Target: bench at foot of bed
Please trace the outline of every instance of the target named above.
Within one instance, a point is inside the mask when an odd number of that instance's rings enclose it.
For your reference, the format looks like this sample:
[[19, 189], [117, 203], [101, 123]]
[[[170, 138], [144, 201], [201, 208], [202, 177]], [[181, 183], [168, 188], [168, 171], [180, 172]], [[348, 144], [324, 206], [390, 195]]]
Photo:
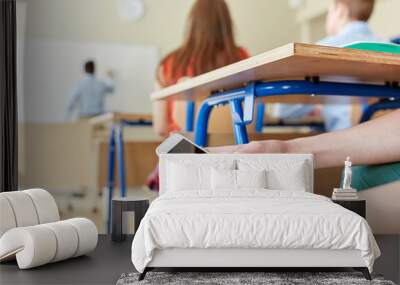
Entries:
[[[372, 279], [369, 271], [367, 267], [354, 267], [353, 269], [362, 273], [366, 280], [367, 280], [371, 281]], [[153, 270], [157, 268], [154, 268], [146, 267], [143, 272], [139, 274], [138, 281], [143, 281], [147, 273], [148, 272]], [[236, 268], [238, 269], [232, 268], [228, 268], [230, 269], [223, 269], [229, 272], [245, 272], [247, 271], [242, 269], [244, 268]], [[213, 272], [217, 269], [222, 269], [220, 268], [200, 268], [201, 272]], [[253, 268], [250, 271], [248, 267], [247, 269], [249, 272], [260, 271], [262, 272], [262, 269], [257, 268]], [[290, 271], [294, 269], [295, 268], [286, 268], [283, 270]], [[280, 271], [283, 269], [281, 268], [275, 268]], [[185, 268], [185, 271], [189, 271], [187, 270], [192, 268]], [[196, 271], [195, 268], [193, 268], [193, 271]], [[269, 268], [270, 271], [273, 268]], [[323, 272], [322, 268], [321, 271]], [[266, 270], [265, 267], [264, 270]], [[306, 271], [306, 269], [303, 270]], [[167, 268], [162, 268], [165, 269]], [[313, 268], [316, 269], [318, 268]], [[317, 271], [320, 269], [316, 270]]]

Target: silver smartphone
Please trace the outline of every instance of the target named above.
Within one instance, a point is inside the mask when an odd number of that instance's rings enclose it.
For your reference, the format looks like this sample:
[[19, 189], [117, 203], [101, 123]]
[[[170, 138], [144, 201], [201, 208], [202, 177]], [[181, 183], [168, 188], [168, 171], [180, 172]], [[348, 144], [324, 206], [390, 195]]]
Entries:
[[204, 149], [198, 146], [190, 140], [179, 134], [173, 134], [165, 140], [156, 148], [156, 152], [158, 155], [162, 154], [173, 153], [177, 154], [178, 153], [183, 153], [192, 154], [190, 153], [199, 154], [204, 154], [208, 152]]

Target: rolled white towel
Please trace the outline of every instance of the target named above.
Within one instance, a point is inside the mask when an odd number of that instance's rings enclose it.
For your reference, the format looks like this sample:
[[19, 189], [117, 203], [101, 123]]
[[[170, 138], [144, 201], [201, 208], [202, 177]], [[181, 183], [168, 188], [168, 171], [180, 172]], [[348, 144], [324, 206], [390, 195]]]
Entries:
[[48, 191], [41, 189], [30, 189], [21, 191], [29, 195], [33, 202], [38, 216], [39, 224], [43, 224], [48, 223], [59, 221], [60, 219], [58, 207], [52, 195]]
[[74, 226], [78, 234], [78, 247], [74, 255], [74, 257], [80, 256], [92, 251], [96, 248], [98, 240], [98, 233], [97, 229], [95, 225], [91, 220], [83, 218], [76, 218], [72, 219], [66, 220], [64, 221]]
[[37, 225], [39, 222], [38, 215], [35, 208], [33, 201], [30, 196], [22, 191], [17, 191], [13, 192], [4, 192], [0, 194], [6, 198], [9, 202], [14, 214], [16, 222], [16, 227], [23, 227]]
[[97, 229], [93, 222], [84, 218], [78, 218], [69, 220], [27, 227], [21, 227], [12, 229], [6, 232], [0, 239], [0, 261], [8, 260], [16, 256], [17, 262], [20, 269], [27, 269], [43, 265], [51, 262], [55, 262], [86, 254], [95, 249], [97, 244], [98, 234]]
[[41, 189], [31, 189], [29, 190], [0, 193], [0, 237], [7, 231], [15, 227], [31, 226], [39, 224], [54, 222], [60, 220], [57, 204], [51, 194], [45, 190]]
[[13, 259], [16, 255], [17, 262], [20, 269], [27, 269], [39, 266], [51, 262], [55, 255], [57, 250], [57, 240], [52, 230], [41, 225], [35, 225], [37, 226], [21, 227], [12, 229], [6, 232], [0, 239], [0, 261]]
[[6, 232], [11, 229], [16, 227], [16, 221], [13, 210], [10, 203], [7, 198], [6, 198], [0, 194], [0, 237]]
[[67, 259], [73, 257], [77, 251], [79, 239], [78, 234], [74, 227], [69, 223], [65, 221], [61, 221], [57, 222], [45, 224], [43, 226], [48, 228], [52, 230], [56, 237], [57, 249], [55, 254], [51, 262], [55, 262]]

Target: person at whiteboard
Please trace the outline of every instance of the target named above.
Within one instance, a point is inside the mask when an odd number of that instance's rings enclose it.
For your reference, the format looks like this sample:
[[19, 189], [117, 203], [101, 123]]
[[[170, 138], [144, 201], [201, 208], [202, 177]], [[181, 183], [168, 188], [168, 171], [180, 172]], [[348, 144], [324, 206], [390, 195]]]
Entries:
[[[158, 68], [157, 77], [156, 88], [163, 88], [174, 84], [188, 77], [193, 77], [236, 62], [250, 57], [246, 50], [237, 46], [234, 38], [232, 21], [228, 7], [224, 0], [197, 0], [191, 10], [186, 25], [186, 33], [183, 42], [180, 47], [169, 54], [162, 60]], [[180, 129], [174, 118], [174, 101], [156, 101], [153, 106], [153, 127], [156, 134], [162, 137], [166, 137], [172, 132], [179, 131]]]
[[113, 74], [112, 70], [107, 72], [107, 77], [102, 81], [96, 78], [95, 73], [96, 69], [94, 61], [87, 61], [84, 65], [84, 69], [85, 75], [83, 79], [77, 84], [73, 93], [67, 109], [67, 116], [70, 117], [74, 110], [77, 108], [79, 109], [79, 118], [87, 118], [95, 116], [101, 114], [103, 114], [105, 110], [104, 105], [105, 97], [106, 95], [114, 92], [114, 87]]
[[[373, 34], [367, 23], [373, 12], [375, 0], [333, 0], [329, 9], [326, 21], [326, 30], [328, 37], [316, 43], [321, 45], [341, 47], [351, 43], [360, 41], [367, 42], [382, 42], [380, 38]], [[351, 127], [351, 107], [348, 103], [347, 98], [330, 98], [326, 105], [321, 108], [310, 105], [294, 104], [296, 105], [280, 104], [275, 107], [275, 116], [281, 119], [295, 119], [303, 117], [314, 112], [321, 113], [325, 123], [325, 127], [327, 131], [334, 131]]]

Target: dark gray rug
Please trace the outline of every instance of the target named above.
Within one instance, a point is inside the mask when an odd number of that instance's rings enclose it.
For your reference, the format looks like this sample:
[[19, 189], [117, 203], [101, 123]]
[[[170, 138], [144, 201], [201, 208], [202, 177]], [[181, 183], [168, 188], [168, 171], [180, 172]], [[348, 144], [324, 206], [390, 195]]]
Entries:
[[372, 281], [365, 280], [361, 273], [356, 272], [320, 273], [310, 273], [306, 272], [296, 273], [260, 273], [256, 272], [242, 273], [207, 273], [203, 272], [199, 273], [183, 272], [176, 273], [154, 272], [148, 272], [144, 281], [138, 281], [138, 273], [123, 274], [117, 282], [117, 285], [134, 285], [138, 284], [142, 285], [151, 284], [163, 285], [165, 284], [176, 285], [197, 284], [228, 285], [264, 284], [269, 285], [293, 285], [304, 284], [345, 285], [349, 284], [354, 285], [365, 284], [372, 285], [396, 285], [393, 282], [384, 280], [383, 277], [374, 275]]

